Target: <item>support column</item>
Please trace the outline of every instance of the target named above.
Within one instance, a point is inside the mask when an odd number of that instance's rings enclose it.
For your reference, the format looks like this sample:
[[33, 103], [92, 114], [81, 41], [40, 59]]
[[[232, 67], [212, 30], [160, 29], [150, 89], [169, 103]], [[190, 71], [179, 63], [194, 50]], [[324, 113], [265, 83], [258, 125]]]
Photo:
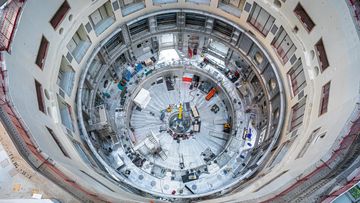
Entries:
[[128, 27], [125, 23], [121, 28], [122, 29], [122, 33], [125, 45], [126, 45], [128, 49], [129, 50], [124, 53], [126, 53], [125, 56], [126, 60], [130, 63], [134, 63], [132, 62], [136, 61], [136, 57], [134, 55], [132, 48], [132, 40], [129, 32]]

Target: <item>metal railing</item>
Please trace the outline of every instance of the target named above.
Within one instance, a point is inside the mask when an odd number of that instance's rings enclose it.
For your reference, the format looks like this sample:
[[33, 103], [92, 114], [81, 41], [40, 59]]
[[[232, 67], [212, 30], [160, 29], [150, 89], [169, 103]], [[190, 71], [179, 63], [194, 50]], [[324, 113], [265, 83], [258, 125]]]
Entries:
[[25, 1], [26, 0], [9, 0], [5, 5], [3, 9], [0, 9], [0, 51], [9, 51], [11, 42], [16, 28], [16, 24], [19, 17], [21, 13], [22, 8]]
[[349, 181], [339, 189], [331, 193], [325, 197], [322, 201], [322, 203], [329, 203], [331, 202], [341, 195], [346, 192], [354, 186], [360, 182], [360, 172], [358, 172], [356, 176]]
[[95, 194], [89, 191], [84, 187], [80, 185], [64, 173], [57, 167], [55, 165], [54, 161], [40, 149], [34, 139], [33, 139], [29, 130], [14, 106], [8, 90], [8, 73], [3, 60], [3, 51], [9, 51], [12, 38], [15, 31], [17, 22], [21, 13], [22, 7], [26, 0], [13, 0], [6, 3], [5, 8], [0, 10], [0, 80], [0, 119], [10, 137], [13, 141], [17, 149], [25, 161], [36, 171], [40, 173], [71, 194], [83, 201], [90, 202], [107, 202], [107, 201]]
[[[7, 79], [7, 71], [1, 59], [0, 69], [0, 118], [7, 132], [13, 141], [17, 149], [24, 159], [35, 170], [39, 172], [67, 191], [79, 199], [100, 202], [106, 202], [106, 201], [84, 188], [69, 177], [56, 167], [53, 160], [43, 153], [31, 136], [29, 131], [16, 110], [8, 94]], [[2, 56], [0, 53], [0, 60]]]
[[20, 116], [13, 105], [10, 98], [9, 99], [7, 84], [7, 71], [1, 63], [0, 68], [0, 119], [14, 143], [17, 149], [24, 159], [35, 170], [39, 172], [71, 194], [84, 201], [107, 202], [97, 195], [89, 191], [85, 188], [77, 183], [55, 166], [54, 161], [41, 151], [35, 141], [33, 141], [28, 129], [27, 129]]
[[[298, 178], [296, 182], [289, 187], [273, 197], [264, 201], [265, 202], [287, 202], [299, 196], [303, 193], [312, 188], [314, 185], [323, 180], [327, 180], [328, 174], [338, 174], [342, 171], [337, 171], [338, 167], [342, 165], [344, 159], [346, 162], [348, 154], [351, 154], [352, 148], [356, 148], [359, 143], [357, 141], [360, 131], [360, 109], [358, 104], [356, 108], [345, 126], [341, 134], [344, 134], [339, 139], [335, 141], [335, 145], [333, 148], [330, 158], [323, 158], [318, 165], [315, 170], [304, 176]], [[343, 192], [343, 191], [348, 189], [358, 182], [360, 177], [360, 173], [358, 176], [351, 181], [340, 190], [332, 193], [324, 198], [323, 202], [330, 202]]]

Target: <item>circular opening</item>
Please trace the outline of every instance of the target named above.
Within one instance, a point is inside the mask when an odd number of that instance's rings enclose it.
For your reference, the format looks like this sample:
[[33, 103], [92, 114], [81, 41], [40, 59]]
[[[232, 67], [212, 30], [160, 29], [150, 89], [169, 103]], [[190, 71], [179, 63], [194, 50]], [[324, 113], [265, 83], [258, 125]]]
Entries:
[[274, 4], [277, 8], [281, 8], [282, 5], [280, 1], [278, 0], [274, 0]]
[[274, 90], [276, 88], [277, 84], [275, 80], [275, 78], [274, 80], [273, 78], [269, 80], [269, 84], [270, 90]]
[[255, 56], [254, 57], [255, 61], [258, 65], [262, 63], [264, 58], [263, 59], [263, 55], [259, 52], [256, 52]]
[[59, 34], [62, 34], [64, 29], [62, 28], [59, 29]]
[[241, 62], [237, 60], [235, 62], [236, 66], [240, 68], [241, 66]]
[[293, 29], [293, 32], [296, 33], [300, 30], [299, 29], [296, 25]]
[[[187, 68], [178, 67], [172, 55], [164, 51], [164, 66], [154, 61], [157, 69], [144, 65], [144, 61], [128, 62], [128, 66], [134, 66], [130, 63], [142, 63], [145, 74], [136, 71], [126, 83], [129, 92], [123, 91], [113, 80], [112, 74], [106, 74], [100, 82], [101, 86], [118, 91], [121, 90], [121, 99], [115, 96], [103, 101], [95, 101], [104, 106], [116, 104], [115, 115], [112, 108], [102, 109], [111, 116], [117, 117], [119, 111], [126, 119], [116, 119], [116, 127], [111, 129], [115, 135], [119, 135], [119, 144], [112, 148], [113, 152], [117, 150], [126, 155], [121, 157], [126, 167], [120, 168], [109, 161], [109, 166], [118, 171], [120, 175], [125, 177], [129, 175], [128, 182], [133, 188], [159, 197], [173, 195], [171, 198], [188, 198], [189, 195], [202, 197], [229, 186], [230, 181], [235, 180], [231, 173], [233, 168], [239, 165], [246, 166], [246, 153], [241, 158], [238, 150], [230, 148], [231, 142], [228, 137], [234, 134], [240, 138], [245, 137], [248, 141], [256, 138], [251, 132], [257, 131], [257, 127], [269, 124], [273, 130], [278, 126], [281, 109], [277, 108], [270, 110], [266, 101], [260, 99], [250, 108], [243, 108], [242, 94], [225, 89], [229, 84], [233, 87], [240, 86], [241, 92], [245, 96], [251, 94], [252, 89], [247, 88], [248, 81], [238, 80], [234, 82], [228, 79], [238, 71], [238, 75], [248, 76], [252, 70], [251, 64], [258, 66], [262, 65], [268, 61], [266, 54], [259, 49], [252, 51], [250, 60], [239, 58], [234, 53], [233, 62], [237, 65], [226, 68], [219, 73], [215, 66], [207, 66], [206, 70], [200, 67], [189, 64]], [[278, 121], [269, 123], [270, 119], [250, 120], [238, 120], [234, 113], [234, 108], [239, 109], [250, 116], [268, 114]], [[262, 91], [257, 98], [261, 98], [266, 92], [277, 90], [279, 84], [274, 74], [270, 74], [265, 81], [265, 86], [260, 86]], [[111, 141], [110, 136], [98, 134], [92, 142], [101, 150], [106, 152]], [[210, 191], [205, 190], [201, 182], [210, 176], [218, 179]], [[238, 154], [234, 157], [235, 163], [231, 160], [222, 160], [223, 155], [233, 156], [234, 152]], [[255, 127], [250, 130], [235, 132], [233, 128], [240, 126], [239, 129], [248, 129], [249, 124]], [[184, 181], [188, 181], [187, 185], [196, 193], [194, 194], [182, 187]], [[256, 146], [256, 142], [244, 142], [244, 147], [248, 148]], [[169, 180], [180, 185], [179, 187], [172, 184], [162, 184], [163, 179]], [[140, 48], [147, 46], [145, 40], [133, 46]], [[118, 159], [117, 153], [111, 153], [110, 158]], [[256, 84], [261, 81], [258, 79], [250, 82]], [[156, 70], [152, 73], [146, 74], [148, 70]], [[145, 186], [138, 183], [147, 181]], [[199, 59], [201, 63], [204, 59]], [[137, 92], [136, 96], [132, 92]], [[290, 42], [286, 40], [285, 44]]]
[[45, 97], [49, 100], [50, 99], [50, 95], [47, 89], [44, 90]]
[[319, 74], [319, 68], [320, 67], [316, 66], [314, 68], [315, 75], [318, 76]]
[[108, 80], [105, 80], [103, 86], [105, 88], [108, 86], [109, 82]]
[[70, 21], [73, 19], [73, 15], [71, 13], [68, 18], [69, 22]]
[[310, 53], [311, 59], [313, 60], [315, 56], [315, 54], [314, 50], [311, 50]]

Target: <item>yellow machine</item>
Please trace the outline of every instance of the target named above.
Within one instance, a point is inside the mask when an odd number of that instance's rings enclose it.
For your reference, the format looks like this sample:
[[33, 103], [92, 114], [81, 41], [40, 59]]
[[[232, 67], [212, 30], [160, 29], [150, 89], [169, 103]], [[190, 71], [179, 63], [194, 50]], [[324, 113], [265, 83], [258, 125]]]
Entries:
[[248, 132], [247, 128], [244, 128], [242, 139], [243, 137], [244, 141], [246, 138], [246, 134], [247, 136]]
[[179, 110], [178, 119], [182, 119], [183, 113], [183, 107], [181, 103], [180, 102]]
[[231, 131], [231, 127], [230, 123], [225, 123], [224, 126], [223, 132], [228, 133], [232, 132]]
[[169, 114], [172, 110], [172, 107], [173, 106], [169, 105], [166, 110]]

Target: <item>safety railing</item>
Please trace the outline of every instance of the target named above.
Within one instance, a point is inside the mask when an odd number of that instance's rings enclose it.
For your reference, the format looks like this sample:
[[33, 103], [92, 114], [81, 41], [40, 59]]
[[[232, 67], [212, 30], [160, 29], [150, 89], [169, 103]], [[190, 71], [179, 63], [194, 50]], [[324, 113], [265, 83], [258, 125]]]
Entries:
[[354, 186], [360, 182], [360, 171], [356, 176], [349, 181], [339, 189], [331, 193], [325, 197], [322, 201], [322, 203], [329, 203], [333, 201], [338, 197], [341, 195], [342, 195]]
[[[335, 170], [337, 165], [341, 164], [341, 162], [347, 157], [349, 150], [355, 145], [359, 143], [355, 142], [360, 132], [360, 113], [359, 106], [357, 106], [350, 119], [345, 127], [344, 132], [345, 136], [341, 137], [340, 141], [336, 141], [336, 143], [340, 143], [333, 151], [331, 157], [318, 166], [317, 166], [315, 170], [311, 172], [307, 175], [298, 179], [295, 183], [272, 198], [263, 202], [287, 202], [294, 199], [296, 197], [301, 193], [305, 192], [309, 188], [316, 184], [320, 181], [326, 179], [327, 175]], [[356, 184], [360, 177], [356, 177], [353, 181], [350, 181], [348, 186], [339, 192], [335, 192], [329, 195], [323, 202], [328, 202], [334, 199], [343, 192], [340, 192], [349, 188], [354, 184]]]
[[17, 21], [21, 13], [22, 8], [25, 1], [26, 0], [9, 0], [5, 5], [3, 9], [0, 9], [0, 51], [9, 51], [11, 42], [13, 37], [16, 26]]
[[84, 187], [81, 186], [57, 168], [53, 162], [46, 154], [42, 153], [35, 141], [33, 141], [28, 130], [14, 107], [8, 94], [7, 79], [7, 71], [2, 60], [2, 54], [0, 54], [0, 118], [8, 133], [15, 142], [14, 143], [22, 156], [34, 169], [42, 174], [60, 186], [64, 189], [78, 198], [85, 200], [94, 200], [97, 202], [107, 202], [91, 192], [87, 191]]
[[3, 51], [9, 51], [11, 40], [15, 31], [18, 18], [25, 0], [13, 0], [6, 3], [5, 8], [0, 10], [1, 19], [0, 24], [0, 68], [0, 119], [21, 155], [33, 169], [40, 173], [76, 197], [84, 201], [107, 202], [102, 198], [83, 187], [62, 172], [46, 154], [42, 152], [36, 143], [32, 138], [30, 133], [13, 104], [8, 91], [8, 74], [3, 58]]

